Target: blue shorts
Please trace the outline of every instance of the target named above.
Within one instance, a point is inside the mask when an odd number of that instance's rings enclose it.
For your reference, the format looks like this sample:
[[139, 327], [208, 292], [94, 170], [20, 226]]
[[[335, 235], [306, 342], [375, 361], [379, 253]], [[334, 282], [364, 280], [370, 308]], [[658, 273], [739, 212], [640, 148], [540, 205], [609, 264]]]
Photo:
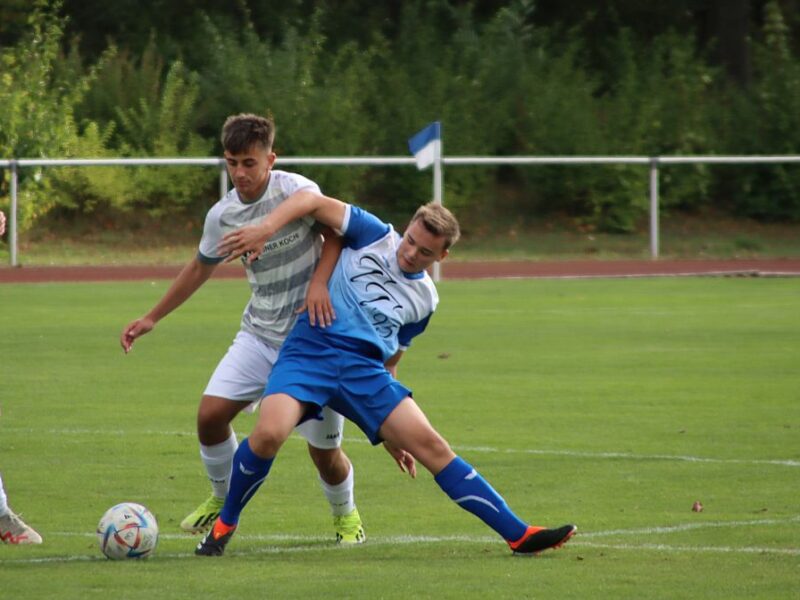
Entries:
[[385, 419], [404, 398], [412, 395], [410, 390], [395, 380], [386, 369], [378, 350], [345, 340], [326, 336], [320, 329], [312, 327], [300, 319], [281, 348], [278, 359], [274, 366], [265, 389], [265, 395], [281, 393], [289, 395], [299, 401], [323, 407], [328, 406], [358, 425], [374, 445], [382, 442], [378, 432]]

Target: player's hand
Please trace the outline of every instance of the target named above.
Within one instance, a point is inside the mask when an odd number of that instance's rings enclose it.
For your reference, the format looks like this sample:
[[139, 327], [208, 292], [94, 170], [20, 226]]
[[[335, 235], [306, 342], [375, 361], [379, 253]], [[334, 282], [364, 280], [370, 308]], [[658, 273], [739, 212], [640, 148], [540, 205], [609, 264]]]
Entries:
[[271, 235], [258, 225], [254, 224], [245, 226], [237, 230], [225, 234], [217, 248], [218, 253], [226, 258], [224, 262], [228, 263], [236, 259], [241, 256], [245, 256], [248, 263], [254, 262], [262, 253], [266, 242]]
[[326, 284], [311, 280], [306, 297], [302, 306], [296, 311], [298, 314], [308, 310], [309, 316], [309, 322], [312, 327], [318, 325], [323, 328], [330, 326], [336, 317], [330, 298]]
[[410, 453], [403, 449], [395, 446], [384, 440], [383, 446], [394, 459], [402, 472], [407, 472], [411, 478], [416, 478], [416, 463], [414, 458]]
[[120, 337], [120, 343], [126, 355], [131, 349], [135, 340], [153, 329], [155, 325], [154, 321], [151, 318], [143, 317], [130, 323], [124, 328]]

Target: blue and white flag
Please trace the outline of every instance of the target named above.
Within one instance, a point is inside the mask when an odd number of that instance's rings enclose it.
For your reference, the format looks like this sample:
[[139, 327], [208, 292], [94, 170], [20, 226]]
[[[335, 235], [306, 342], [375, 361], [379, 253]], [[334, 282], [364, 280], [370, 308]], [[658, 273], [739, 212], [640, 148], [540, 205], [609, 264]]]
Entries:
[[415, 156], [418, 169], [422, 170], [434, 163], [437, 158], [441, 156], [441, 125], [439, 120], [430, 124], [410, 138], [408, 143], [410, 152]]

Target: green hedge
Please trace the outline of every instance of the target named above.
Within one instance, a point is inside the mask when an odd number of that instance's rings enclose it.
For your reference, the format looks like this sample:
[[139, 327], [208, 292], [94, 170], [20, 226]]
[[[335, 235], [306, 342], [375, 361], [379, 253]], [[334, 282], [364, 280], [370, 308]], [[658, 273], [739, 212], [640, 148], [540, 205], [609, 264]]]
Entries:
[[[0, 154], [4, 157], [210, 156], [220, 152], [218, 130], [227, 115], [244, 111], [274, 115], [278, 126], [278, 156], [406, 155], [406, 138], [433, 119], [442, 121], [446, 155], [649, 155], [797, 153], [800, 148], [800, 70], [777, 1], [767, 2], [763, 31], [753, 38], [753, 83], [747, 90], [728, 83], [687, 35], [667, 31], [642, 44], [631, 30], [621, 28], [606, 40], [603, 72], [594, 69], [578, 31], [535, 26], [532, 1], [517, 0], [480, 22], [469, 7], [443, 0], [405, 2], [391, 38], [377, 31], [367, 39], [329, 39], [333, 8], [318, 8], [301, 26], [288, 24], [279, 40], [262, 35], [249, 21], [239, 29], [199, 15], [193, 39], [168, 62], [164, 57], [164, 42], [155, 36], [139, 55], [112, 46], [99, 58], [80, 56], [76, 44], [64, 39], [60, 5], [38, 0], [26, 37], [13, 47], [1, 49], [0, 98]], [[446, 202], [465, 215], [504, 214], [512, 220], [533, 220], [549, 213], [566, 213], [592, 228], [629, 232], [642, 222], [647, 206], [647, 169], [627, 166], [583, 167], [550, 166], [517, 168], [453, 167], [446, 172]], [[75, 215], [97, 210], [138, 211], [157, 216], [201, 215], [216, 197], [216, 173], [186, 168], [100, 168], [25, 171], [22, 181], [23, 228], [56, 207]], [[697, 210], [713, 204], [733, 214], [767, 220], [800, 220], [800, 169], [790, 166], [715, 168], [698, 165], [662, 169], [661, 190], [664, 210]], [[430, 196], [430, 175], [402, 168], [302, 168], [330, 194], [361, 202], [389, 217], [401, 217]]]

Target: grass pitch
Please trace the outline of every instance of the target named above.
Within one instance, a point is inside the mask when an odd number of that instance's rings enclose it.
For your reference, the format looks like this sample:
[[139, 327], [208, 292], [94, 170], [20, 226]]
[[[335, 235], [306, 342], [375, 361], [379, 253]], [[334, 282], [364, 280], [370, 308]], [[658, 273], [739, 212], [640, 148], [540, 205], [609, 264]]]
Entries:
[[[235, 334], [248, 291], [244, 282], [214, 280], [124, 356], [116, 341], [123, 325], [148, 309], [165, 290], [168, 282], [0, 285], [0, 467], [12, 507], [42, 534], [46, 543], [37, 547], [0, 546], [3, 597], [23, 598], [356, 597], [383, 598], [794, 598], [800, 582], [800, 286], [795, 279], [690, 279], [443, 282], [439, 312], [400, 364], [400, 374], [436, 426], [459, 452], [485, 475], [519, 515], [538, 524], [578, 523], [579, 532], [563, 549], [532, 559], [514, 558], [494, 533], [446, 499], [425, 471], [414, 482], [401, 474], [384, 450], [371, 447], [353, 424], [347, 424], [345, 448], [356, 467], [356, 494], [369, 542], [356, 548], [336, 548], [326, 504], [301, 439], [292, 437], [279, 457], [268, 481], [245, 511], [239, 532], [222, 559], [202, 559], [191, 555], [197, 539], [180, 533], [177, 523], [208, 493], [194, 435], [195, 406], [209, 375]], [[145, 562], [105, 561], [97, 548], [93, 530], [105, 509], [124, 499], [144, 503], [158, 516], [162, 536], [155, 556]], [[241, 437], [250, 430], [254, 417], [241, 416], [235, 426]], [[706, 507], [698, 514], [690, 509], [697, 499]]]

